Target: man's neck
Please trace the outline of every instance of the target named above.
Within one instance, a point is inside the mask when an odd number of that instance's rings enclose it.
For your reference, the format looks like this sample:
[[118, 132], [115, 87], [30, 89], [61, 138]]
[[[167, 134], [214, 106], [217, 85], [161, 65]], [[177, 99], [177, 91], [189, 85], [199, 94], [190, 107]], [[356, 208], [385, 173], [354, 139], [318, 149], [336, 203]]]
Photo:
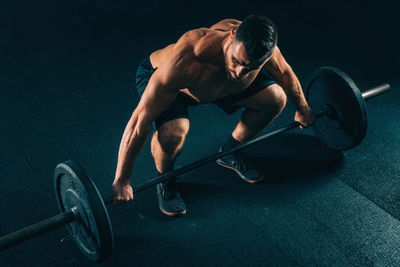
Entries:
[[229, 46], [231, 39], [229, 31], [227, 34], [226, 32], [226, 36], [222, 41], [221, 46], [222, 44], [222, 50], [224, 56]]

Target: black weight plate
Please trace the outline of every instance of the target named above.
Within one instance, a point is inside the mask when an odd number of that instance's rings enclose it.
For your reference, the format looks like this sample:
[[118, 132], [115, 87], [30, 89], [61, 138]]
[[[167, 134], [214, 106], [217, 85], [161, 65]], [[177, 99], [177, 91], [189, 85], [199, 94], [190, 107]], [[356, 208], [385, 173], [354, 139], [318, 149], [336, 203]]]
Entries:
[[323, 67], [318, 69], [310, 76], [306, 85], [306, 97], [309, 104], [314, 113], [319, 112], [325, 105], [329, 107], [332, 112], [332, 115], [322, 117], [316, 120], [312, 127], [316, 135], [329, 147], [336, 150], [347, 150], [359, 145], [365, 136], [367, 127], [367, 112], [365, 102], [360, 91], [354, 82], [345, 73], [334, 67]]
[[72, 161], [67, 161], [57, 165], [54, 176], [54, 184], [58, 204], [61, 212], [67, 211], [76, 206], [80, 218], [76, 221], [67, 225], [68, 232], [73, 236], [76, 244], [85, 256], [94, 261], [98, 261], [108, 257], [112, 253], [114, 244], [113, 233], [111, 224], [107, 210], [97, 188], [93, 182], [86, 174], [82, 167]]

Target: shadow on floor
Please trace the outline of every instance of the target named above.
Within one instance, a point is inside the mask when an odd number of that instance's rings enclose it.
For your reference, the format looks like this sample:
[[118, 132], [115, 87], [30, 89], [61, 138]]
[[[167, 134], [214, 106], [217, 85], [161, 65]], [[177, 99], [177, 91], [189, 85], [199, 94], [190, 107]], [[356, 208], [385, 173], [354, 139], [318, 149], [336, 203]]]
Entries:
[[[317, 137], [298, 134], [285, 134], [279, 136], [273, 137], [259, 143], [246, 148], [243, 151], [253, 159], [258, 166], [264, 171], [265, 179], [260, 184], [269, 185], [290, 184], [294, 186], [309, 183], [324, 178], [339, 167], [343, 158], [343, 153], [340, 151], [333, 150], [324, 145]], [[238, 188], [245, 191], [253, 192], [253, 185], [243, 181], [234, 171], [220, 166], [216, 164], [210, 164], [205, 167], [201, 167], [187, 174], [179, 179], [179, 190], [184, 196], [188, 196], [188, 201], [195, 201], [202, 198], [223, 194], [226, 194], [226, 190], [234, 191]], [[231, 189], [226, 189], [228, 184]], [[189, 177], [190, 181], [186, 181]]]
[[312, 176], [332, 171], [339, 166], [343, 158], [343, 154], [341, 151], [333, 150], [322, 143], [317, 137], [313, 136], [298, 134], [286, 134], [273, 137], [263, 141], [256, 145], [248, 148], [244, 151], [255, 161], [257, 165], [261, 167], [266, 177], [263, 183], [280, 183], [284, 182], [308, 180]]

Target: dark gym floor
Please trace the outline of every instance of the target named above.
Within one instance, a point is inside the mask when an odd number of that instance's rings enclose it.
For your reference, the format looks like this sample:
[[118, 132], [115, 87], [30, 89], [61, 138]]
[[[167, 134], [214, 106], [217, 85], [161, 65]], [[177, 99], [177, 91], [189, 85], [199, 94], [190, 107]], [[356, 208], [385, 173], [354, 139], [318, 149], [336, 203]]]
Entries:
[[[210, 266], [254, 265], [270, 266], [400, 266], [400, 80], [398, 75], [400, 56], [398, 49], [396, 8], [389, 5], [390, 1], [260, 1], [184, 2], [144, 1], [140, 3], [98, 1], [51, 1], [2, 3], [0, 10], [1, 35], [0, 40], [0, 154], [1, 158], [0, 169], [0, 236], [59, 213], [53, 189], [53, 170], [60, 161], [72, 159], [80, 163], [95, 182], [103, 196], [110, 196], [120, 139], [125, 125], [138, 101], [135, 85], [135, 73], [138, 63], [151, 52], [173, 42], [184, 32], [192, 28], [207, 27], [224, 18], [242, 18], [254, 13], [271, 17], [278, 26], [280, 49], [302, 82], [313, 69], [325, 65], [334, 65], [350, 75], [362, 90], [387, 82], [392, 86], [391, 91], [367, 102], [369, 122], [366, 138], [359, 146], [349, 151], [339, 152], [328, 149], [314, 135], [311, 129], [293, 131], [267, 140], [245, 150], [262, 166], [267, 179], [259, 184], [247, 184], [232, 171], [212, 163], [180, 176], [180, 189], [187, 206], [187, 214], [180, 218], [169, 218], [159, 211], [154, 187], [137, 194], [133, 203], [109, 209], [115, 235], [115, 251], [111, 257], [100, 263], [92, 263], [83, 256], [72, 241], [59, 243], [68, 233], [63, 227], [0, 253], [0, 266], [185, 266], [189, 265]], [[232, 131], [242, 111], [229, 116], [213, 105], [202, 105], [190, 108], [191, 128], [182, 153], [175, 165], [179, 167], [216, 152]], [[155, 169], [147, 142], [135, 165], [133, 184], [138, 184], [153, 176]], [[282, 115], [261, 132], [267, 132], [292, 122], [295, 109], [289, 102]]]

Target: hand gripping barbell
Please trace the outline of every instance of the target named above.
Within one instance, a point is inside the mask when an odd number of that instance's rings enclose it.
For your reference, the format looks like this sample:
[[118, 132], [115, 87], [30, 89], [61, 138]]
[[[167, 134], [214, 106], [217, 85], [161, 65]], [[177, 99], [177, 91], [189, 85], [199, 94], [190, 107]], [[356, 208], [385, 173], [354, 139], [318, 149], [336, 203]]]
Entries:
[[[112, 195], [104, 201], [94, 183], [87, 175], [81, 166], [70, 160], [57, 165], [54, 176], [54, 183], [57, 200], [61, 213], [57, 215], [7, 235], [0, 238], [0, 251], [44, 233], [65, 225], [79, 248], [90, 260], [99, 261], [111, 255], [114, 245], [113, 231], [106, 206], [112, 203]], [[365, 101], [390, 89], [389, 84], [384, 84], [361, 93], [353, 81], [344, 72], [332, 67], [322, 67], [314, 72], [310, 77], [305, 88], [305, 95], [309, 104], [314, 111], [318, 110], [315, 121], [312, 127], [316, 135], [329, 147], [336, 150], [346, 150], [354, 147], [361, 143], [365, 135], [367, 127], [367, 114]], [[135, 194], [156, 184], [187, 172], [212, 161], [278, 134], [300, 126], [300, 122], [294, 122], [286, 126], [245, 142], [231, 149], [211, 155], [175, 170], [153, 178], [133, 188]]]

